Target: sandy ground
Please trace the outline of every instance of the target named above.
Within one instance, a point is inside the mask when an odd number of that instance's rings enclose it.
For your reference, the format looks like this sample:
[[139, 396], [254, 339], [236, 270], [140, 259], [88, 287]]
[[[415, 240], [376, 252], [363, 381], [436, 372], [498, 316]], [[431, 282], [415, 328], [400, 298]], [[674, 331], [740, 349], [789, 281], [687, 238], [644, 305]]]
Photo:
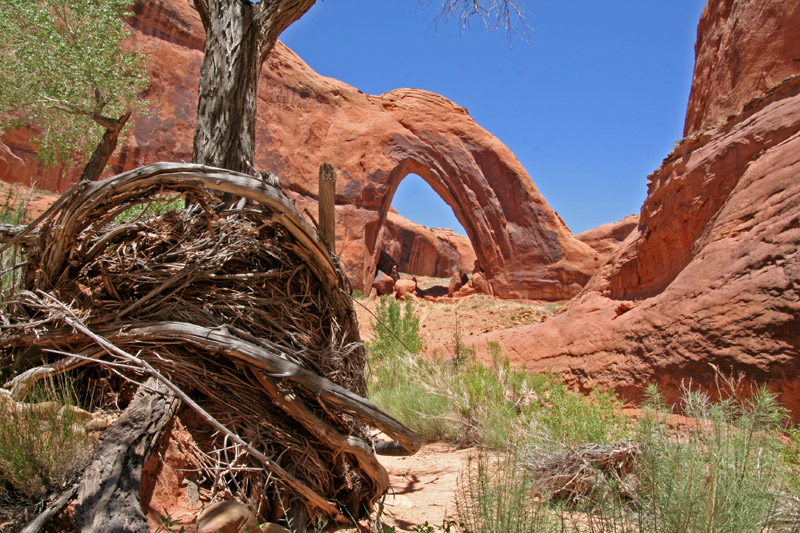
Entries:
[[[437, 302], [419, 298], [414, 299], [414, 308], [420, 321], [420, 335], [424, 344], [423, 353], [433, 355], [437, 352], [443, 355], [455, 344], [455, 336], [459, 333], [462, 343], [470, 346], [470, 339], [481, 334], [500, 329], [504, 329], [540, 320], [544, 315], [552, 313], [559, 306], [547, 302], [504, 300], [484, 295], [478, 294], [458, 299], [440, 298]], [[378, 304], [378, 299], [366, 297], [356, 300], [355, 304], [362, 340], [369, 341], [374, 333], [375, 311]], [[427, 288], [437, 285], [446, 287], [450, 280], [434, 278], [418, 278], [420, 287]], [[411, 277], [404, 274], [400, 277]]]
[[[414, 526], [428, 523], [435, 527], [441, 526], [445, 520], [455, 518], [455, 496], [458, 484], [458, 478], [471, 454], [477, 453], [476, 449], [456, 449], [444, 443], [430, 443], [412, 457], [378, 457], [390, 474], [391, 488], [385, 502], [382, 522], [398, 531], [412, 531]], [[458, 331], [462, 342], [469, 347], [471, 338], [486, 332], [541, 320], [542, 316], [552, 312], [558, 307], [544, 302], [502, 300], [484, 295], [474, 295], [462, 299], [454, 300], [442, 299], [437, 302], [420, 299], [414, 299], [414, 307], [420, 320], [420, 334], [425, 345], [424, 352], [428, 354], [446, 354], [454, 343], [454, 337]], [[363, 341], [369, 341], [373, 335], [374, 314], [378, 303], [377, 299], [361, 298], [355, 304]], [[449, 283], [446, 279], [417, 278], [423, 288]], [[346, 533], [353, 533], [358, 530], [350, 529]]]

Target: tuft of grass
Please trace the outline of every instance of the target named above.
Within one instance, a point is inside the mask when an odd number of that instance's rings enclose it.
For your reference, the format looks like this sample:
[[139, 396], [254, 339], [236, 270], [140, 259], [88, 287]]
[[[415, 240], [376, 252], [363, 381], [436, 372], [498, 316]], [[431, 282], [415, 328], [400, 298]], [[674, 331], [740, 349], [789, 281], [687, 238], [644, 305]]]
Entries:
[[0, 397], [0, 480], [0, 502], [12, 505], [35, 503], [58, 489], [83, 467], [92, 444], [83, 427], [83, 421], [71, 406], [75, 406], [75, 396], [67, 381], [48, 380], [34, 386], [28, 394], [30, 403], [24, 404], [15, 402], [7, 395]]

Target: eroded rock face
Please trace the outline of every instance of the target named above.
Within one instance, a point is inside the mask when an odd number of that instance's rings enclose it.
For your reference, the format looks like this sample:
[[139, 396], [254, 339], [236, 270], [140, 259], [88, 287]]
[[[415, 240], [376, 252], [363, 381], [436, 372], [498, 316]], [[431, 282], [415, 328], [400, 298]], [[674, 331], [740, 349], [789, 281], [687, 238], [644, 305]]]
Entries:
[[[286, 192], [303, 208], [316, 215], [318, 165], [329, 161], [337, 171], [337, 249], [356, 288], [369, 287], [375, 274], [375, 262], [389, 232], [382, 232], [397, 185], [409, 173], [419, 174], [449, 204], [464, 227], [495, 295], [563, 300], [576, 294], [594, 271], [591, 249], [575, 238], [541, 196], [516, 158], [502, 143], [474, 122], [466, 110], [441, 96], [421, 90], [400, 89], [378, 96], [367, 95], [339, 81], [319, 76], [285, 46], [278, 44], [262, 72], [256, 130], [256, 168], [277, 173]], [[135, 5], [133, 45], [148, 53], [151, 84], [147, 97], [154, 111], [149, 117], [140, 118], [112, 165], [110, 174], [158, 161], [190, 161], [196, 109], [197, 90], [204, 35], [202, 26], [190, 0], [138, 1]], [[0, 140], [0, 179], [19, 182], [38, 181], [38, 187], [63, 190], [77, 179], [77, 175], [37, 174], [36, 179], [28, 172], [31, 150], [24, 133], [5, 132]], [[442, 273], [433, 255], [425, 251], [423, 267]]]
[[[637, 400], [645, 384], [655, 382], [675, 400], [682, 380], [713, 386], [715, 367], [725, 374], [744, 371], [750, 380], [769, 385], [800, 420], [800, 76], [792, 76], [745, 106], [743, 111], [720, 126], [684, 140], [649, 179], [649, 190], [636, 228], [584, 288], [561, 312], [541, 323], [490, 334], [483, 340], [499, 342], [507, 355], [533, 372], [551, 369], [581, 388], [609, 387]], [[784, 9], [799, 16], [794, 3], [784, 3]], [[789, 36], [779, 34], [774, 41], [783, 43]], [[724, 25], [735, 25], [737, 21], [725, 20]], [[707, 53], [701, 45], [698, 56]]]
[[694, 78], [685, 121], [684, 135], [688, 136], [718, 125], [729, 116], [739, 114], [746, 103], [757, 97], [789, 76], [800, 71], [800, 2], [783, 0], [708, 0], [698, 25]]
[[576, 235], [577, 238], [589, 246], [596, 252], [593, 259], [598, 265], [602, 264], [618, 249], [621, 244], [633, 231], [637, 227], [639, 219], [639, 215], [630, 215], [618, 221], [602, 225]]

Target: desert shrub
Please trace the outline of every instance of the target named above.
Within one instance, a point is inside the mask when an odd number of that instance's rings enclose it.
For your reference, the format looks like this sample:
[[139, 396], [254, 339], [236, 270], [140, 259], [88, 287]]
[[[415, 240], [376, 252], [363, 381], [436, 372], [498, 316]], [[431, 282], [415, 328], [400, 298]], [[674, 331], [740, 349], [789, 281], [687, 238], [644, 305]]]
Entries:
[[404, 306], [391, 296], [381, 296], [376, 309], [376, 318], [371, 324], [375, 332], [375, 338], [366, 345], [373, 359], [399, 358], [405, 351], [416, 356], [422, 349], [423, 345], [419, 333], [419, 320], [415, 312], [413, 303], [410, 299], [406, 301]]
[[[456, 498], [459, 519], [469, 532], [510, 531], [610, 531], [685, 532], [796, 531], [800, 524], [798, 504], [794, 443], [782, 439], [786, 420], [786, 412], [767, 389], [757, 389], [746, 399], [736, 393], [714, 402], [707, 394], [687, 388], [683, 392], [681, 410], [696, 423], [679, 431], [670, 424], [669, 411], [663, 406], [656, 388], [649, 388], [646, 415], [632, 430], [633, 440], [609, 445], [577, 445], [576, 436], [592, 437], [582, 430], [555, 431], [550, 442], [534, 438], [503, 453], [486, 454], [470, 462], [462, 475]], [[552, 459], [562, 457], [573, 462], [576, 456], [618, 451], [630, 442], [629, 453], [634, 455], [630, 465], [610, 475], [585, 470], [586, 462], [581, 465], [581, 475], [595, 484], [578, 497], [558, 498], [558, 487], [542, 485], [538, 476], [542, 463], [537, 457], [550, 453], [550, 468], [560, 468]], [[545, 411], [557, 410], [565, 401], [550, 393], [551, 404]], [[594, 435], [607, 440], [613, 433]], [[574, 476], [565, 475], [565, 482], [574, 482]], [[585, 410], [591, 404], [587, 397], [582, 405]]]
[[17, 404], [7, 395], [0, 399], [0, 493], [0, 500], [5, 504], [22, 504], [39, 501], [50, 492], [58, 489], [81, 469], [92, 445], [77, 414], [69, 407], [75, 405], [75, 396], [67, 381], [48, 380], [33, 387], [27, 394], [28, 404]]
[[787, 487], [790, 471], [783, 452], [780, 434], [786, 419], [786, 411], [777, 403], [775, 395], [761, 387], [746, 399], [735, 395], [713, 402], [707, 393], [684, 388], [681, 404], [686, 415], [696, 420], [696, 426], [677, 436], [663, 421], [664, 408], [651, 400], [649, 416], [642, 422], [638, 432], [642, 445], [642, 453], [637, 465], [636, 474], [639, 482], [635, 495], [635, 505], [645, 529], [656, 531], [755, 531], [769, 529], [772, 517], [782, 509], [778, 497]]

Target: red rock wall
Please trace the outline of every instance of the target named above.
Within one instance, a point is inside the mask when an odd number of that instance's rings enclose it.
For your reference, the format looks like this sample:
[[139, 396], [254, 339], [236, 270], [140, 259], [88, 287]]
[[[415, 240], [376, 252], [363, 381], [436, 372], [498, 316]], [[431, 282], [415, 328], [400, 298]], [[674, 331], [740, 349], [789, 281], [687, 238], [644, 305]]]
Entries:
[[[636, 400], [647, 383], [656, 382], [675, 400], [683, 380], [712, 387], [716, 368], [725, 373], [744, 371], [750, 380], [768, 384], [800, 420], [800, 75], [793, 75], [742, 106], [736, 115], [726, 118], [731, 108], [716, 107], [721, 100], [712, 95], [709, 102], [692, 103], [708, 111], [705, 122], [718, 125], [685, 139], [649, 178], [648, 191], [636, 228], [584, 288], [561, 312], [542, 323], [491, 334], [483, 340], [499, 342], [511, 359], [533, 371], [556, 371], [580, 388], [610, 387]], [[774, 17], [784, 22], [768, 42], [754, 41], [749, 35], [740, 35], [730, 46], [760, 43], [758, 50], [729, 50], [741, 59], [737, 79], [748, 86], [744, 90], [734, 85], [730, 94], [742, 95], [754, 91], [752, 68], [765, 68], [761, 63], [746, 64], [744, 58], [779, 56], [786, 43], [800, 35], [796, 30], [800, 14], [797, 2], [766, 2], [740, 1], [713, 24], [707, 18], [720, 2], [710, 2], [700, 26], [698, 64], [718, 46], [704, 31], [715, 34], [720, 27], [760, 30], [739, 17], [761, 12], [763, 4], [780, 10]], [[701, 68], [695, 79], [692, 94], [697, 96], [709, 78]], [[760, 79], [777, 79], [785, 73], [780, 66], [778, 74], [760, 73]], [[771, 50], [772, 42], [781, 52]]]
[[[261, 75], [256, 134], [256, 168], [276, 172], [287, 194], [315, 214], [318, 168], [325, 161], [337, 168], [337, 248], [356, 288], [371, 284], [378, 251], [384, 246], [382, 230], [396, 187], [409, 172], [421, 175], [452, 209], [466, 230], [496, 295], [563, 300], [576, 294], [594, 271], [593, 250], [575, 238], [541, 196], [516, 158], [502, 143], [474, 122], [465, 109], [438, 95], [421, 90], [401, 89], [373, 97], [341, 82], [318, 75], [286, 47], [278, 43]], [[196, 96], [204, 31], [190, 0], [136, 1], [132, 44], [148, 54], [151, 83], [147, 96], [153, 113], [140, 119], [122, 147], [110, 174], [158, 161], [189, 161], [196, 113]], [[30, 163], [32, 152], [24, 134], [3, 132], [0, 147], [0, 179], [18, 182], [37, 181], [39, 187], [62, 190], [74, 182], [78, 175], [41, 174]]]
[[476, 256], [467, 237], [457, 234], [451, 230], [440, 228], [428, 228], [407, 220], [397, 213], [389, 211], [384, 228], [383, 249], [397, 261], [400, 272], [411, 274], [417, 276], [428, 276], [440, 278], [449, 278], [457, 271], [468, 273], [472, 272]]
[[729, 116], [739, 114], [747, 102], [757, 97], [789, 76], [800, 71], [800, 2], [793, 0], [709, 0], [698, 24], [694, 78], [685, 120], [684, 136], [688, 136], [708, 128], [717, 126]]
[[639, 215], [630, 215], [616, 222], [605, 224], [578, 234], [576, 238], [588, 245], [595, 251], [595, 255], [593, 259], [598, 265], [605, 263], [608, 258], [618, 249], [623, 242], [633, 231], [638, 225], [639, 219]]

